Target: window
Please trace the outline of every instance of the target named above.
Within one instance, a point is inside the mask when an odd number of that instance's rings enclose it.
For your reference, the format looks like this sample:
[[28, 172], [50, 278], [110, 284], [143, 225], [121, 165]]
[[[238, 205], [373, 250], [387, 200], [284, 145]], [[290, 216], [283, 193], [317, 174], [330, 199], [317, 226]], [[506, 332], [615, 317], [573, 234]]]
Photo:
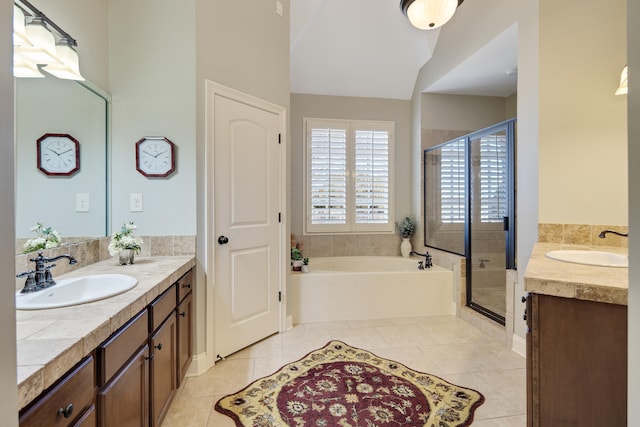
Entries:
[[465, 205], [466, 193], [465, 175], [466, 171], [465, 161], [466, 139], [462, 139], [443, 146], [440, 151], [441, 155], [440, 186], [440, 221], [445, 224], [464, 223], [466, 214], [466, 209]]
[[393, 197], [393, 144], [394, 122], [381, 122], [311, 119], [305, 119], [306, 199], [306, 233], [343, 233], [394, 232]]
[[508, 180], [507, 138], [505, 132], [484, 136], [480, 140], [480, 185], [480, 213], [481, 223], [498, 222], [502, 223], [504, 217], [508, 216], [507, 208]]

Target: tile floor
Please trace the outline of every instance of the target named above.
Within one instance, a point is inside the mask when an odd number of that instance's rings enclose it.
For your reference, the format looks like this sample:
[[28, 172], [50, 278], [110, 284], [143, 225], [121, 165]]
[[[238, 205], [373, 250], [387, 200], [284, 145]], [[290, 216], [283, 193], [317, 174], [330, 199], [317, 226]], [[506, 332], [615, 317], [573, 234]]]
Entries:
[[476, 328], [454, 316], [433, 316], [428, 317], [313, 323], [299, 324], [287, 332], [272, 336], [232, 355], [201, 376], [187, 378], [177, 393], [162, 427], [234, 427], [232, 420], [214, 410], [215, 402], [224, 395], [238, 391], [256, 379], [273, 373], [284, 364], [299, 359], [309, 352], [323, 346], [332, 339], [342, 340], [350, 345], [371, 351], [380, 356], [398, 361], [416, 370], [431, 373], [456, 384], [473, 388], [484, 394], [486, 401], [476, 412], [473, 427], [524, 427], [526, 423], [525, 359]]

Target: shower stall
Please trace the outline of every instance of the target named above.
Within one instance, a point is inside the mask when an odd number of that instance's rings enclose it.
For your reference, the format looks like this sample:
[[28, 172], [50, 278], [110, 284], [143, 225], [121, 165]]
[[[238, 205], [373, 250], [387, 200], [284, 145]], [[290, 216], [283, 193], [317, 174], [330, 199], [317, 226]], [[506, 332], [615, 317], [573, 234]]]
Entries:
[[466, 305], [504, 326], [506, 310], [506, 270], [515, 268], [515, 126], [516, 120], [512, 119], [424, 150], [424, 239], [426, 246], [464, 256], [466, 260]]

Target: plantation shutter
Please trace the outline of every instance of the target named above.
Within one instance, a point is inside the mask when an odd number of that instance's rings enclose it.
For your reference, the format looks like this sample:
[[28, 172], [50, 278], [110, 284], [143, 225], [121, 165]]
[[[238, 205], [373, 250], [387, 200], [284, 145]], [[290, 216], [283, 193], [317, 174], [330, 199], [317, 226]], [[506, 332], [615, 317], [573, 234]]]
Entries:
[[480, 182], [481, 184], [480, 193], [481, 202], [480, 211], [481, 222], [502, 222], [504, 217], [508, 216], [507, 207], [508, 174], [507, 151], [507, 142], [506, 135], [502, 134], [493, 134], [493, 135], [482, 137], [480, 143]]
[[311, 202], [310, 219], [312, 224], [345, 224], [347, 219], [347, 166], [346, 162], [347, 146], [347, 129], [319, 128], [311, 128], [310, 179], [310, 194]]
[[441, 150], [441, 171], [440, 175], [441, 195], [441, 217], [442, 223], [463, 223], [465, 219], [465, 196], [466, 192], [465, 185], [465, 139], [461, 139], [456, 142], [443, 146]]
[[305, 208], [306, 214], [305, 233], [394, 233], [393, 200], [393, 122], [336, 120], [324, 119], [305, 119], [305, 155], [306, 163]]
[[355, 130], [355, 221], [358, 225], [362, 223], [371, 224], [385, 224], [389, 222], [389, 132], [372, 130]]

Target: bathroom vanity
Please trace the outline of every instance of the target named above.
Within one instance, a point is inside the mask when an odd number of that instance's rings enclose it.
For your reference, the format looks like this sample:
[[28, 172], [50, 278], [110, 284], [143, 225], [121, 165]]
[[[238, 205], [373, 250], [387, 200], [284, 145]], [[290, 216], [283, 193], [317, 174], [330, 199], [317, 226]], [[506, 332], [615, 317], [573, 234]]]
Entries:
[[[121, 426], [134, 424], [140, 426], [159, 426], [189, 366], [192, 355], [192, 322], [193, 256], [139, 258], [133, 266], [117, 267], [111, 259], [82, 268], [84, 274], [117, 270], [136, 277], [139, 282], [136, 288], [115, 297], [93, 303], [59, 309], [17, 312], [18, 350], [18, 372], [28, 372], [19, 379], [20, 426]], [[41, 365], [32, 365], [37, 358], [24, 351], [57, 341], [50, 349], [42, 348], [41, 353], [51, 351]], [[51, 322], [47, 326], [34, 334], [28, 335], [30, 329]]]
[[[585, 265], [551, 260], [544, 255], [547, 251], [558, 249], [571, 249], [577, 246], [537, 243], [525, 273], [525, 290], [530, 292], [526, 302], [527, 340], [527, 423], [528, 427], [549, 426], [627, 426], [627, 305], [628, 269]], [[621, 252], [626, 250], [612, 249]]]

